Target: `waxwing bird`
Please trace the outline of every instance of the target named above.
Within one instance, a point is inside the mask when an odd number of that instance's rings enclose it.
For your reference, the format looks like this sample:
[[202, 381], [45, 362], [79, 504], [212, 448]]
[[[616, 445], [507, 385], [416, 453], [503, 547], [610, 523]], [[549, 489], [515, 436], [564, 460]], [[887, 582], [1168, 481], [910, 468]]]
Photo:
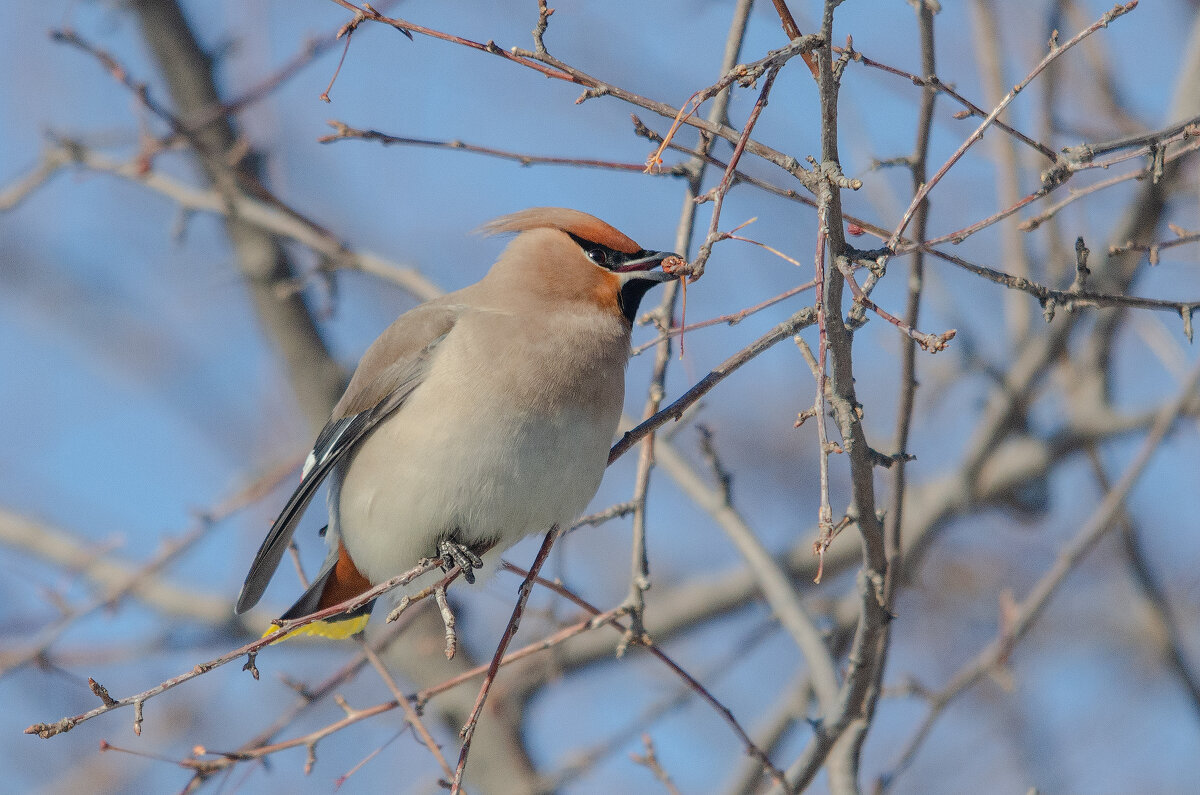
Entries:
[[[646, 250], [608, 224], [583, 212], [558, 208], [533, 208], [497, 219], [483, 227], [488, 234], [517, 233], [482, 281], [421, 305], [398, 317], [368, 349], [305, 462], [299, 483], [256, 554], [235, 607], [240, 614], [257, 604], [284, 554], [297, 523], [321, 483], [328, 481], [329, 522], [324, 535], [330, 551], [316, 579], [282, 619], [298, 618], [360, 594], [430, 557], [461, 566], [469, 582], [485, 553], [492, 560], [522, 537], [571, 521], [583, 511], [599, 487], [622, 407], [633, 317], [646, 291], [673, 276], [653, 269], [675, 254]], [[372, 605], [298, 631], [346, 638], [365, 627]]]

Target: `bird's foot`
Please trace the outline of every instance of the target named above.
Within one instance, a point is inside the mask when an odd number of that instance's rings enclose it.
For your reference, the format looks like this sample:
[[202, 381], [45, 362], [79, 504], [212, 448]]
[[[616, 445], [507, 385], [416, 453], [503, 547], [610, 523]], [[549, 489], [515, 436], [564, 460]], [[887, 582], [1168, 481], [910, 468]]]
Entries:
[[465, 580], [470, 584], [474, 584], [475, 580], [474, 570], [482, 568], [483, 562], [479, 556], [466, 546], [458, 542], [445, 539], [438, 543], [437, 549], [442, 562], [441, 566], [443, 571], [447, 571], [457, 565], [462, 572]]

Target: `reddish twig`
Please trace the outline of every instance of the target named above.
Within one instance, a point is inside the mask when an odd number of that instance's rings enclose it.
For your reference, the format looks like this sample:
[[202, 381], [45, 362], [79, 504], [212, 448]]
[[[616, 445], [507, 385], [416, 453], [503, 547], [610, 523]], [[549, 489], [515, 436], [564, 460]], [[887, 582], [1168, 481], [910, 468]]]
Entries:
[[767, 74], [758, 98], [749, 116], [718, 186], [704, 196], [698, 197], [697, 201], [713, 200], [713, 209], [708, 234], [697, 255], [689, 264], [690, 280], [694, 281], [702, 275], [713, 246], [719, 239], [718, 227], [724, 199], [732, 184], [733, 174], [749, 140], [751, 133], [767, 103], [770, 91], [781, 67], [773, 67]]
[[[799, 38], [802, 34], [785, 0], [772, 0], [784, 31], [788, 38], [793, 40]], [[801, 55], [815, 80], [818, 75], [818, 66], [814, 57], [810, 51]]]
[[882, 318], [895, 326], [929, 353], [936, 353], [942, 351], [957, 332], [953, 328], [940, 335], [920, 332], [913, 328], [907, 323], [884, 310], [867, 297], [855, 279], [852, 271], [839, 260], [838, 266], [851, 289], [854, 301], [871, 310]]
[[745, 87], [752, 86], [759, 77], [779, 69], [789, 60], [797, 55], [808, 56], [813, 48], [820, 43], [819, 36], [798, 38], [784, 48], [769, 52], [767, 56], [749, 64], [738, 65], [730, 69], [717, 83], [694, 92], [675, 115], [668, 131], [663, 137], [659, 148], [648, 158], [645, 168], [648, 174], [661, 163], [661, 155], [670, 144], [681, 124], [687, 123], [703, 103], [725, 91], [735, 82]]
[[531, 592], [534, 579], [544, 564], [554, 543], [562, 532], [557, 525], [548, 531], [534, 560], [527, 575], [519, 587], [517, 600], [505, 630], [489, 665], [478, 695], [468, 718], [460, 732], [462, 743], [451, 789], [452, 794], [462, 792], [462, 781], [473, 736], [481, 713], [497, 674], [506, 651], [516, 633]]

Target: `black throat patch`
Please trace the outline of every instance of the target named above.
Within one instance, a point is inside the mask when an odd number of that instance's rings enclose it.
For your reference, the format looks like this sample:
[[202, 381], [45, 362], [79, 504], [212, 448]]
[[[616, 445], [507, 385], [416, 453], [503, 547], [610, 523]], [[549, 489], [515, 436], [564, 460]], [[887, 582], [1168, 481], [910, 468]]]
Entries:
[[641, 300], [649, 290], [658, 284], [656, 280], [640, 278], [633, 276], [623, 283], [618, 293], [618, 305], [624, 317], [632, 324], [638, 311]]

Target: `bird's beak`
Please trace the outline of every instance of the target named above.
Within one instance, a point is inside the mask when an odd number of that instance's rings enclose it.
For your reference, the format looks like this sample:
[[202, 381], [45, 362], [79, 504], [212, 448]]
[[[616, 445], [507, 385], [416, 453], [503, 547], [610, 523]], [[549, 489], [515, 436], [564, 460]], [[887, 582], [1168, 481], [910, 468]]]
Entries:
[[637, 273], [635, 278], [658, 282], [670, 281], [677, 276], [653, 269], [659, 267], [666, 259], [674, 257], [682, 259], [672, 252], [643, 251], [637, 258], [627, 261], [615, 270], [619, 273]]

